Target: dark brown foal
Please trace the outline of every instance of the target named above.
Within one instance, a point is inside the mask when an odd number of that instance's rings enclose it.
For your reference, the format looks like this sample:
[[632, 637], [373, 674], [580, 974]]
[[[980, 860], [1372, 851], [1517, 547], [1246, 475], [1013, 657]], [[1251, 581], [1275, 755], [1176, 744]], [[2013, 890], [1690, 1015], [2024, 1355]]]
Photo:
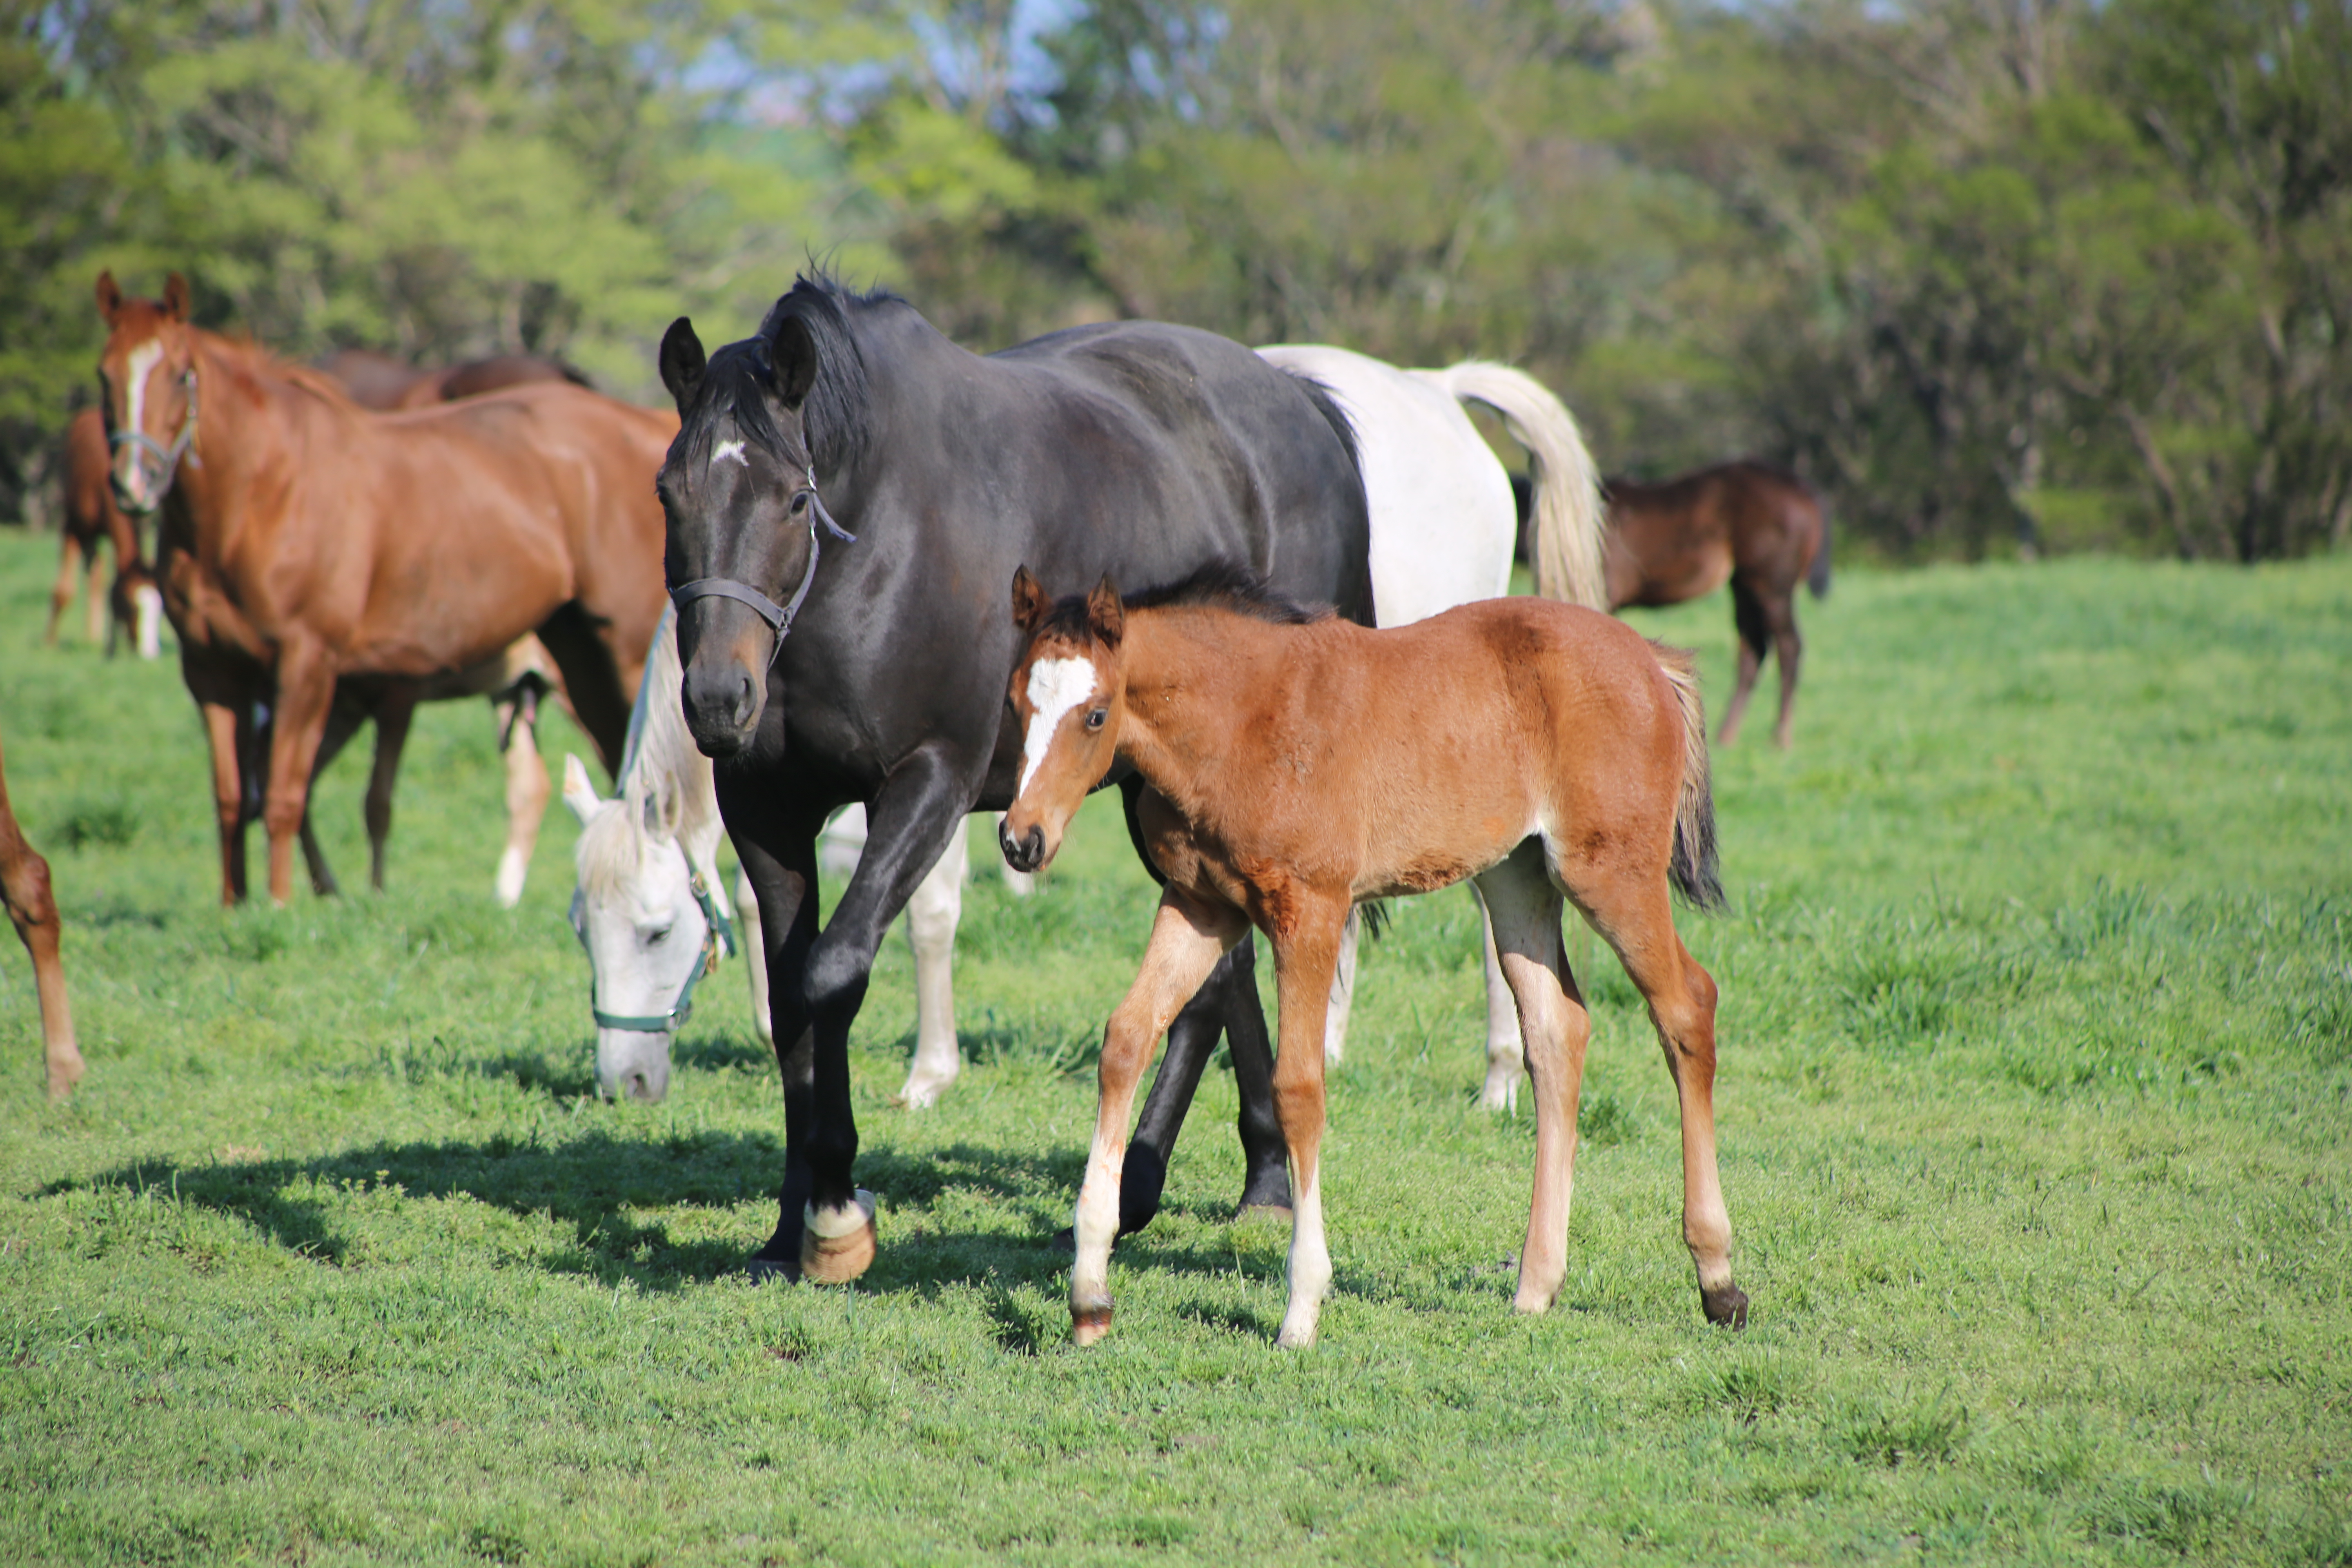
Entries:
[[1609, 521], [1605, 563], [1610, 608], [1667, 606], [1704, 595], [1730, 582], [1740, 646], [1738, 684], [1716, 741], [1727, 745], [1736, 737], [1768, 649], [1778, 658], [1781, 700], [1774, 733], [1776, 746], [1788, 747], [1802, 647], [1794, 610], [1796, 586], [1806, 580], [1817, 599], [1826, 595], [1830, 581], [1827, 515], [1818, 498], [1796, 475], [1760, 461], [1742, 460], [1713, 467], [1651, 486], [1613, 479], [1603, 485]]

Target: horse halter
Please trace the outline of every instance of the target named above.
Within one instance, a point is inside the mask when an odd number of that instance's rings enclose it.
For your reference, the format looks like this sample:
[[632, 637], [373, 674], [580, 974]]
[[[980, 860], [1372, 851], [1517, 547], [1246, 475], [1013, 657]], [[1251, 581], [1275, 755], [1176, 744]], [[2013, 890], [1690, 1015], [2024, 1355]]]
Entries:
[[588, 948], [586, 934], [575, 919], [572, 927], [590, 960], [592, 1016], [600, 1028], [652, 1033], [673, 1033], [691, 1017], [691, 997], [700, 979], [717, 971], [721, 956], [740, 951], [732, 923], [713, 898], [699, 870], [690, 874], [691, 893], [707, 920], [700, 961], [691, 969], [673, 1005], [663, 1015], [627, 1016], [604, 1013], [596, 1005], [597, 994], [593, 951]]
[[821, 521], [826, 532], [845, 542], [856, 542], [857, 537], [842, 528], [832, 516], [817, 489], [812, 463], [804, 469], [804, 482], [788, 496], [788, 503], [804, 494], [810, 498], [808, 562], [798, 585], [789, 602], [780, 605], [762, 592], [739, 581], [722, 577], [707, 577], [681, 584], [670, 590], [670, 599], [679, 609], [694, 599], [715, 596], [730, 598], [746, 605], [772, 626], [775, 638], [770, 659], [772, 665], [812, 588], [822, 549], [817, 526]]
[[139, 466], [144, 470], [152, 458], [158, 464], [160, 478], [153, 481], [152, 501], [148, 510], [159, 507], [175, 481], [179, 462], [187, 453], [198, 431], [198, 384], [195, 368], [192, 363], [180, 376], [188, 408], [178, 435], [168, 447], [140, 430], [113, 430], [109, 435], [110, 452], [126, 445], [137, 448]]

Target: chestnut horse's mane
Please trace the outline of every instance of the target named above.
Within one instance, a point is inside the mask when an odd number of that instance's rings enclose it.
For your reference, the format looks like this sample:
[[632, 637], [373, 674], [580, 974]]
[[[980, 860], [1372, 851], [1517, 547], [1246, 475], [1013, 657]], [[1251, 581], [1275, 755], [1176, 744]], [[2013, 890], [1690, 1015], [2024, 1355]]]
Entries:
[[194, 329], [209, 348], [249, 372], [290, 384], [341, 405], [358, 407], [344, 384], [328, 373], [279, 357], [250, 338], [199, 329]]
[[[1263, 574], [1226, 558], [1210, 561], [1175, 582], [1120, 596], [1123, 608], [1132, 611], [1197, 605], [1214, 607], [1276, 625], [1308, 625], [1332, 618], [1328, 606], [1305, 605], [1269, 586]], [[1085, 595], [1057, 600], [1038, 630], [1052, 631], [1083, 641], [1091, 637]]]

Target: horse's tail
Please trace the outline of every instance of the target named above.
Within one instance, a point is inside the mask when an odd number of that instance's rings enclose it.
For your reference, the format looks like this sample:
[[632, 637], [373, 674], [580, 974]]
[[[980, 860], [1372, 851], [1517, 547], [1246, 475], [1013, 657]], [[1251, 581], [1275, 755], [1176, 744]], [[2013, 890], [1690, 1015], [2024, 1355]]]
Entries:
[[1720, 909], [1726, 900], [1720, 884], [1706, 727], [1694, 654], [1654, 642], [1651, 646], [1675, 693], [1684, 723], [1685, 751], [1669, 872], [1674, 885], [1695, 906], [1703, 910]]
[[1605, 611], [1608, 607], [1603, 563], [1604, 515], [1594, 465], [1572, 415], [1549, 389], [1517, 369], [1489, 361], [1466, 361], [1431, 374], [1454, 397], [1485, 404], [1502, 416], [1511, 436], [1529, 451], [1533, 471], [1534, 561], [1538, 592], [1545, 596]]
[[1820, 524], [1819, 542], [1807, 579], [1811, 593], [1817, 600], [1825, 598], [1831, 587], [1832, 565], [1831, 510], [1825, 498], [1817, 491], [1810, 491], [1809, 498], [1815, 510]]

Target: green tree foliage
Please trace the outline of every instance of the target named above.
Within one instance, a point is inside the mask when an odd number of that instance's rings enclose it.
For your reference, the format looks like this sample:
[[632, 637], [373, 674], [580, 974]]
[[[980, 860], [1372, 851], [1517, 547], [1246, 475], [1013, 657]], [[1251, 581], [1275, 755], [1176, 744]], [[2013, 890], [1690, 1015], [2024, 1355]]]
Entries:
[[1563, 391], [1608, 467], [1649, 477], [1749, 451], [1791, 462], [1830, 492], [1844, 535], [1901, 558], [2104, 546], [2252, 560], [2339, 545], [2352, 527], [2352, 0], [450, 0], [403, 7], [364, 0], [1, 0], [0, 99], [10, 130], [0, 148], [0, 487], [22, 488], [88, 376], [89, 277], [103, 261], [147, 287], [166, 264], [189, 272], [202, 313], [298, 355], [357, 343], [432, 361], [516, 348], [567, 356], [621, 391], [651, 396], [650, 344], [675, 313], [739, 333], [812, 255], [908, 292], [945, 330], [980, 348], [1118, 313], [1185, 320], [1253, 342], [1328, 340], [1411, 363], [1483, 354], [1519, 362]]

